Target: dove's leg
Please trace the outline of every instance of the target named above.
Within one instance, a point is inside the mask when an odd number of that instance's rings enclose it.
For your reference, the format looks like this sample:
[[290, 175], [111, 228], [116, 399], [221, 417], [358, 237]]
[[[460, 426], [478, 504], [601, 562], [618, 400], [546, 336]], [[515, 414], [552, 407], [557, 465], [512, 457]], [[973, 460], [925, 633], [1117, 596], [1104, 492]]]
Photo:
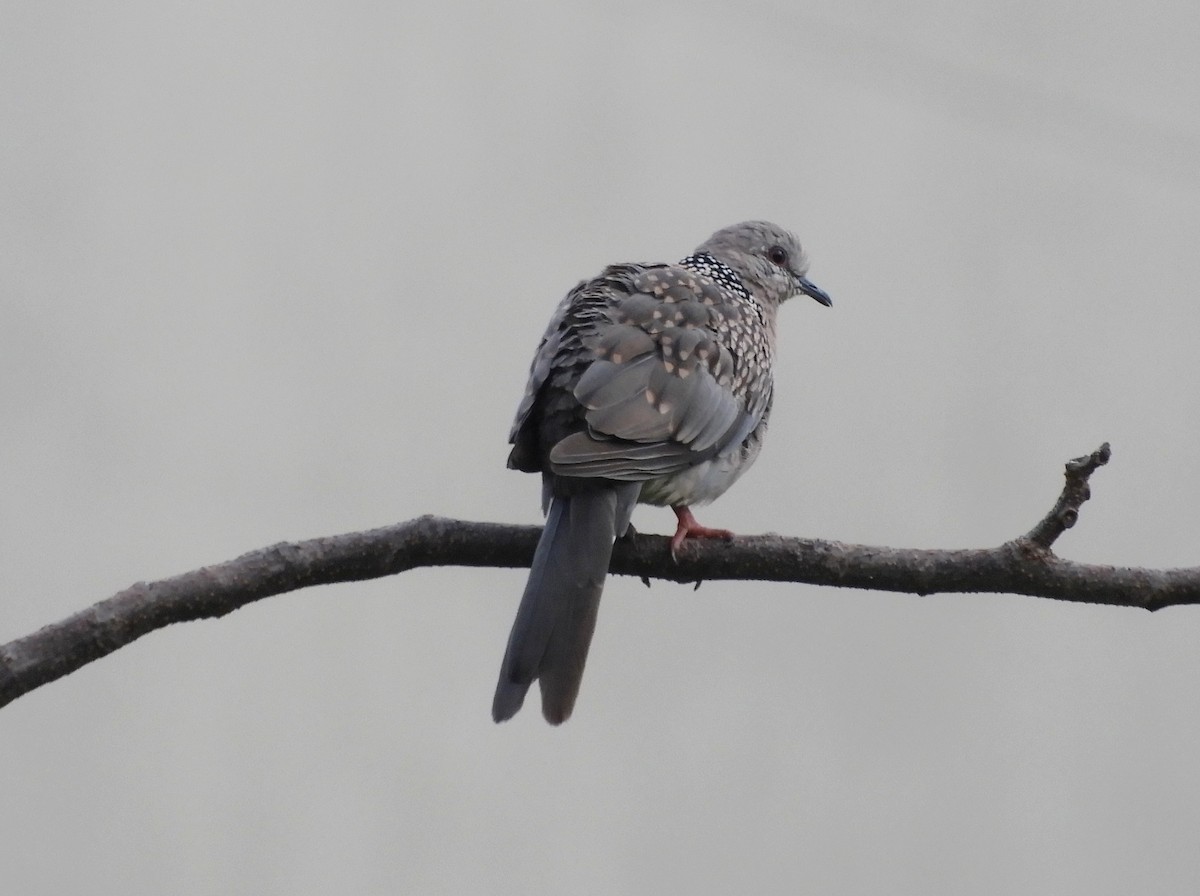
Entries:
[[670, 548], [673, 559], [678, 559], [678, 552], [687, 538], [704, 538], [730, 540], [734, 538], [734, 533], [730, 530], [705, 527], [698, 523], [688, 505], [676, 505], [671, 508], [677, 516], [678, 523], [676, 531], [670, 542]]

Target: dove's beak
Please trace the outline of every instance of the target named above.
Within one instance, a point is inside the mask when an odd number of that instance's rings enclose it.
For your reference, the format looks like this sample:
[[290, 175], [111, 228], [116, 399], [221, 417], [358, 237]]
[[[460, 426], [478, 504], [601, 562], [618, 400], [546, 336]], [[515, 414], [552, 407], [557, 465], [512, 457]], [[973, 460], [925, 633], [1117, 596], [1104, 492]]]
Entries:
[[796, 281], [799, 291], [811, 297], [823, 305], [829, 307], [833, 304], [829, 295], [806, 278], [797, 276]]

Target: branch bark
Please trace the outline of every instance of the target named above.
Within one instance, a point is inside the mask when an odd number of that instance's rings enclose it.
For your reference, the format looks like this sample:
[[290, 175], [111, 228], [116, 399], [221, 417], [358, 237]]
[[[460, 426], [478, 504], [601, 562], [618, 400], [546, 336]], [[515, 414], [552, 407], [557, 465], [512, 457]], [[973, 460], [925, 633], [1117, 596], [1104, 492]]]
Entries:
[[[911, 593], [1007, 593], [1155, 610], [1168, 606], [1200, 603], [1200, 567], [1158, 570], [1077, 563], [1060, 558], [1050, 549], [1057, 538], [1077, 521], [1081, 505], [1090, 497], [1089, 478], [1111, 456], [1107, 443], [1089, 455], [1068, 462], [1064, 487], [1052, 510], [1026, 534], [993, 548], [957, 550], [901, 549], [767, 535], [735, 538], [732, 542], [686, 542], [677, 564], [671, 559], [668, 537], [636, 534], [618, 541], [613, 555], [611, 573], [684, 582], [733, 579], [790, 582]], [[541, 530], [537, 527], [481, 523], [425, 516], [384, 528], [271, 546], [222, 563], [151, 583], [139, 583], [72, 616], [0, 647], [0, 706], [170, 624], [206, 618], [218, 618], [259, 599], [317, 585], [373, 579], [424, 566], [528, 567]]]

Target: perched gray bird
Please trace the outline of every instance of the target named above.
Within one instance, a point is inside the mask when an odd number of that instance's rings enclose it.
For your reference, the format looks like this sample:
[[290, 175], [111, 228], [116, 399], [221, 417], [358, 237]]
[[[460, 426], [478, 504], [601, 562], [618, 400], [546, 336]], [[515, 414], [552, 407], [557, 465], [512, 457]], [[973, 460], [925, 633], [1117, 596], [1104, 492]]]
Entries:
[[576, 286], [559, 305], [534, 356], [529, 382], [511, 431], [509, 468], [542, 474], [545, 523], [503, 661], [491, 713], [498, 723], [517, 713], [533, 680], [540, 680], [543, 714], [552, 725], [569, 718], [577, 696], [615, 539], [626, 533], [635, 503], [671, 505], [679, 522], [670, 546], [674, 556], [687, 537], [732, 538], [732, 532], [699, 526], [689, 507], [717, 499], [758, 456], [772, 404], [777, 307], [801, 292], [828, 306], [831, 298], [807, 279], [808, 259], [796, 237], [774, 224], [754, 220], [720, 230], [678, 264], [619, 264]]

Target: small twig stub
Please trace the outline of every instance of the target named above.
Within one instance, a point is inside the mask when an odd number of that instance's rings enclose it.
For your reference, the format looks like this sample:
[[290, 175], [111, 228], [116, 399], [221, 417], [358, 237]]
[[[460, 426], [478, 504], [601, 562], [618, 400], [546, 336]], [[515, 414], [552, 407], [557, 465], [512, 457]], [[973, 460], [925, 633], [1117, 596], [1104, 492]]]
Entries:
[[1024, 539], [1039, 548], [1048, 551], [1056, 540], [1065, 530], [1073, 527], [1079, 519], [1080, 508], [1091, 496], [1089, 480], [1097, 468], [1107, 463], [1111, 456], [1110, 444], [1106, 442], [1090, 454], [1070, 460], [1065, 466], [1065, 482], [1061, 493], [1055, 505], [1039, 523], [1025, 535]]

